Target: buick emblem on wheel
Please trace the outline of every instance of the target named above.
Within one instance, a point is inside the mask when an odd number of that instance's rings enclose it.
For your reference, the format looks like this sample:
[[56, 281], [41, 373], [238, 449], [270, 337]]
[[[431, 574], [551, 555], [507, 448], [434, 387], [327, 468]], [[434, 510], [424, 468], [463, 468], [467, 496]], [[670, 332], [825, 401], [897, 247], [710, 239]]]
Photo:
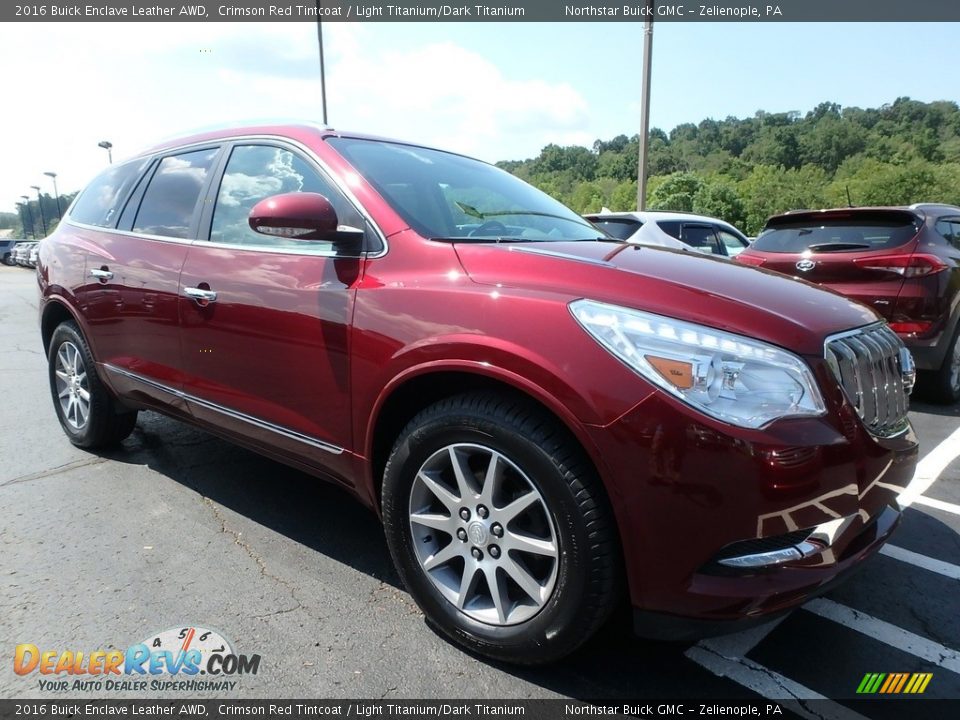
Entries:
[[816, 263], [810, 259], [804, 258], [806, 259], [802, 259], [796, 263], [796, 268], [803, 272], [807, 272], [811, 270], [815, 267]]

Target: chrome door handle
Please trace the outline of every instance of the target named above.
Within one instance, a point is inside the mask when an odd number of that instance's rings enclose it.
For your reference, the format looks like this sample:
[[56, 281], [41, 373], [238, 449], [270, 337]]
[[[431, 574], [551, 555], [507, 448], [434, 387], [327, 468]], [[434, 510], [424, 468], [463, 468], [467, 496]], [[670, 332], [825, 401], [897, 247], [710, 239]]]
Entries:
[[94, 277], [100, 280], [104, 280], [104, 281], [112, 279], [114, 277], [114, 273], [108, 270], [102, 269], [91, 269], [89, 272], [90, 276]]
[[191, 287], [186, 287], [183, 291], [185, 295], [199, 302], [209, 303], [217, 300], [217, 293], [214, 291]]

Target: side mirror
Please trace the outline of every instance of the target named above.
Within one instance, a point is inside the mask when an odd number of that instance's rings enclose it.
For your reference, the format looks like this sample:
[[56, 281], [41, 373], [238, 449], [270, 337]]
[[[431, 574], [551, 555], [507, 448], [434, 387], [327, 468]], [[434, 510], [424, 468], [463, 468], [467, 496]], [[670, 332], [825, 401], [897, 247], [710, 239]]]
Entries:
[[249, 213], [248, 222], [251, 229], [260, 234], [296, 240], [311, 240], [326, 241], [360, 251], [363, 237], [363, 230], [339, 226], [336, 212], [327, 198], [320, 194], [308, 192], [294, 192], [267, 197], [256, 204]]

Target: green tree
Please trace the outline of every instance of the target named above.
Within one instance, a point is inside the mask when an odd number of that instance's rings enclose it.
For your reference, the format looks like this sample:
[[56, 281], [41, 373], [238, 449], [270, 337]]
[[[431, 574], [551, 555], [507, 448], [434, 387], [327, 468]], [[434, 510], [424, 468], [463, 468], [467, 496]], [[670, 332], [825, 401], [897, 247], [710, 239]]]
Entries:
[[704, 181], [697, 175], [690, 173], [675, 173], [669, 177], [654, 190], [650, 192], [648, 206], [653, 210], [667, 210], [692, 212], [695, 198], [705, 185]]
[[743, 202], [733, 184], [723, 179], [715, 178], [706, 182], [696, 193], [693, 200], [693, 211], [702, 214], [722, 219], [736, 226], [741, 227], [746, 223], [746, 210]]

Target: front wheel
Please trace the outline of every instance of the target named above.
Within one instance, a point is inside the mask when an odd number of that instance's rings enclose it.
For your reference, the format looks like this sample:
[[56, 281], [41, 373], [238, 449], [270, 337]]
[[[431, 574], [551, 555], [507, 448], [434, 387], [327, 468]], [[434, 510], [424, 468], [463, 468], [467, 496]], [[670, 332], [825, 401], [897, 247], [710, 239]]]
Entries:
[[73, 322], [63, 322], [53, 333], [48, 352], [48, 375], [54, 407], [63, 430], [74, 445], [90, 449], [108, 447], [119, 443], [131, 433], [136, 423], [137, 412], [122, 409], [97, 376], [92, 354], [87, 343]]
[[505, 396], [476, 393], [443, 400], [417, 415], [398, 438], [384, 470], [383, 511], [388, 545], [402, 579], [429, 621], [457, 643], [491, 658], [521, 664], [550, 662], [570, 653], [595, 633], [615, 605], [619, 570], [619, 548], [607, 499], [593, 468], [572, 436], [552, 417], [531, 403]]

